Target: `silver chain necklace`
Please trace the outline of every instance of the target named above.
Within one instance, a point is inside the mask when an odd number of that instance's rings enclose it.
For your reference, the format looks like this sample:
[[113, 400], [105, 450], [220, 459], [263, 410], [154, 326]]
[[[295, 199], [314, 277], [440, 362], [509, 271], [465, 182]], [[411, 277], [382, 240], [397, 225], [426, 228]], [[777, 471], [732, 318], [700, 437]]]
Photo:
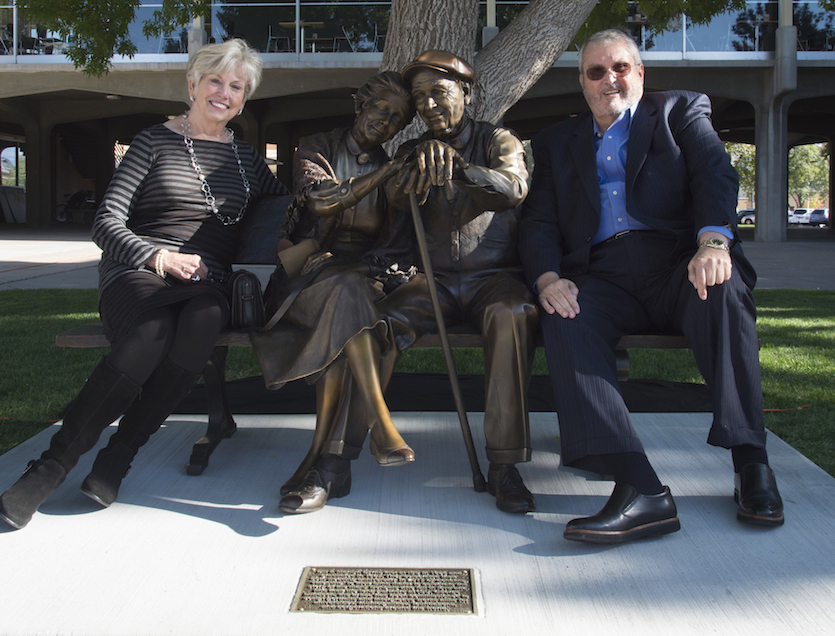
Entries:
[[238, 165], [238, 171], [241, 177], [245, 191], [245, 201], [237, 215], [233, 217], [221, 213], [216, 206], [216, 199], [213, 195], [202, 169], [197, 160], [194, 149], [194, 142], [190, 136], [191, 128], [186, 112], [181, 123], [181, 128], [185, 146], [196, 174], [201, 183], [201, 188], [208, 206], [217, 219], [227, 226], [238, 223], [244, 215], [250, 199], [250, 184], [247, 178], [245, 170], [242, 164], [234, 138], [234, 132], [227, 127], [225, 131], [229, 137], [231, 146]]

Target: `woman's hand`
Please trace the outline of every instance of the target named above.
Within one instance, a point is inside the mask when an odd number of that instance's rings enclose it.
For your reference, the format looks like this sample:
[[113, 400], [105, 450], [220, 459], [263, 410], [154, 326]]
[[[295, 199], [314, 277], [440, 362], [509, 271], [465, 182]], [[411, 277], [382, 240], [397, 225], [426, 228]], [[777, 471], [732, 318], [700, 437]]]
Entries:
[[320, 252], [309, 256], [300, 273], [301, 275], [305, 275], [316, 269], [327, 261], [333, 258], [333, 254], [330, 252]]
[[209, 272], [208, 268], [203, 262], [201, 256], [194, 254], [186, 254], [164, 250], [159, 250], [147, 263], [150, 268], [156, 270], [158, 265], [165, 273], [180, 280], [197, 282], [206, 278]]

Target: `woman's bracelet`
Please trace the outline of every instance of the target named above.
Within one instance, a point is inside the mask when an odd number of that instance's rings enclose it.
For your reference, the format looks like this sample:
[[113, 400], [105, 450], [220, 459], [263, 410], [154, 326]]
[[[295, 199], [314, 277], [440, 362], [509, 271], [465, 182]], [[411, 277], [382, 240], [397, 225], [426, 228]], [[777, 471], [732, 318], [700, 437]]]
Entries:
[[162, 278], [165, 278], [167, 274], [163, 268], [163, 260], [164, 254], [168, 254], [168, 250], [164, 249], [160, 249], [156, 254], [154, 260], [154, 267], [156, 274]]

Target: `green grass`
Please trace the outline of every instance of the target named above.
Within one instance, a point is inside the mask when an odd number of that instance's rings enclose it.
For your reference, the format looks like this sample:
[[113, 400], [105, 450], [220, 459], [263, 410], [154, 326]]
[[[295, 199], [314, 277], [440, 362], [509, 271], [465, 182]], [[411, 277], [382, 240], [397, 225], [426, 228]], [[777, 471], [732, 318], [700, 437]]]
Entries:
[[[757, 290], [755, 295], [759, 309], [758, 332], [761, 342], [761, 359], [767, 427], [828, 472], [835, 476], [835, 339], [835, 291]], [[3, 372], [0, 376], [0, 455], [60, 418], [63, 407], [73, 398], [105, 350], [58, 349], [54, 345], [55, 335], [83, 323], [98, 320], [95, 290], [17, 290], [0, 292], [0, 330], [2, 334]], [[695, 383], [702, 380], [689, 351], [634, 350], [630, 352], [631, 378], [657, 378]], [[404, 352], [398, 371], [444, 373], [446, 369], [440, 349], [423, 349]], [[227, 362], [227, 378], [231, 380], [260, 374], [252, 349], [231, 348]], [[456, 367], [461, 374], [483, 374], [483, 356], [480, 349], [455, 350]], [[547, 374], [546, 360], [540, 349], [535, 362], [534, 374]]]

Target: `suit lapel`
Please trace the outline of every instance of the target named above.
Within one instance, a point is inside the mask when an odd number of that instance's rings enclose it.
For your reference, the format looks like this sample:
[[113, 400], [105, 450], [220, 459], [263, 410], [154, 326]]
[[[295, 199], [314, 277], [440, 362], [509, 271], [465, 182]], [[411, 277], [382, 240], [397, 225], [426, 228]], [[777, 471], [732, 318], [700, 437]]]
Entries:
[[590, 112], [577, 117], [577, 123], [574, 128], [572, 136], [569, 141], [569, 147], [576, 169], [576, 173], [580, 178], [582, 186], [599, 217], [600, 209], [600, 194], [599, 190], [594, 145], [592, 139], [594, 129]]
[[626, 190], [627, 194], [631, 193], [635, 180], [647, 157], [648, 151], [656, 125], [658, 117], [658, 112], [656, 106], [651, 100], [644, 97], [639, 104], [631, 124], [627, 149], [626, 174]]

